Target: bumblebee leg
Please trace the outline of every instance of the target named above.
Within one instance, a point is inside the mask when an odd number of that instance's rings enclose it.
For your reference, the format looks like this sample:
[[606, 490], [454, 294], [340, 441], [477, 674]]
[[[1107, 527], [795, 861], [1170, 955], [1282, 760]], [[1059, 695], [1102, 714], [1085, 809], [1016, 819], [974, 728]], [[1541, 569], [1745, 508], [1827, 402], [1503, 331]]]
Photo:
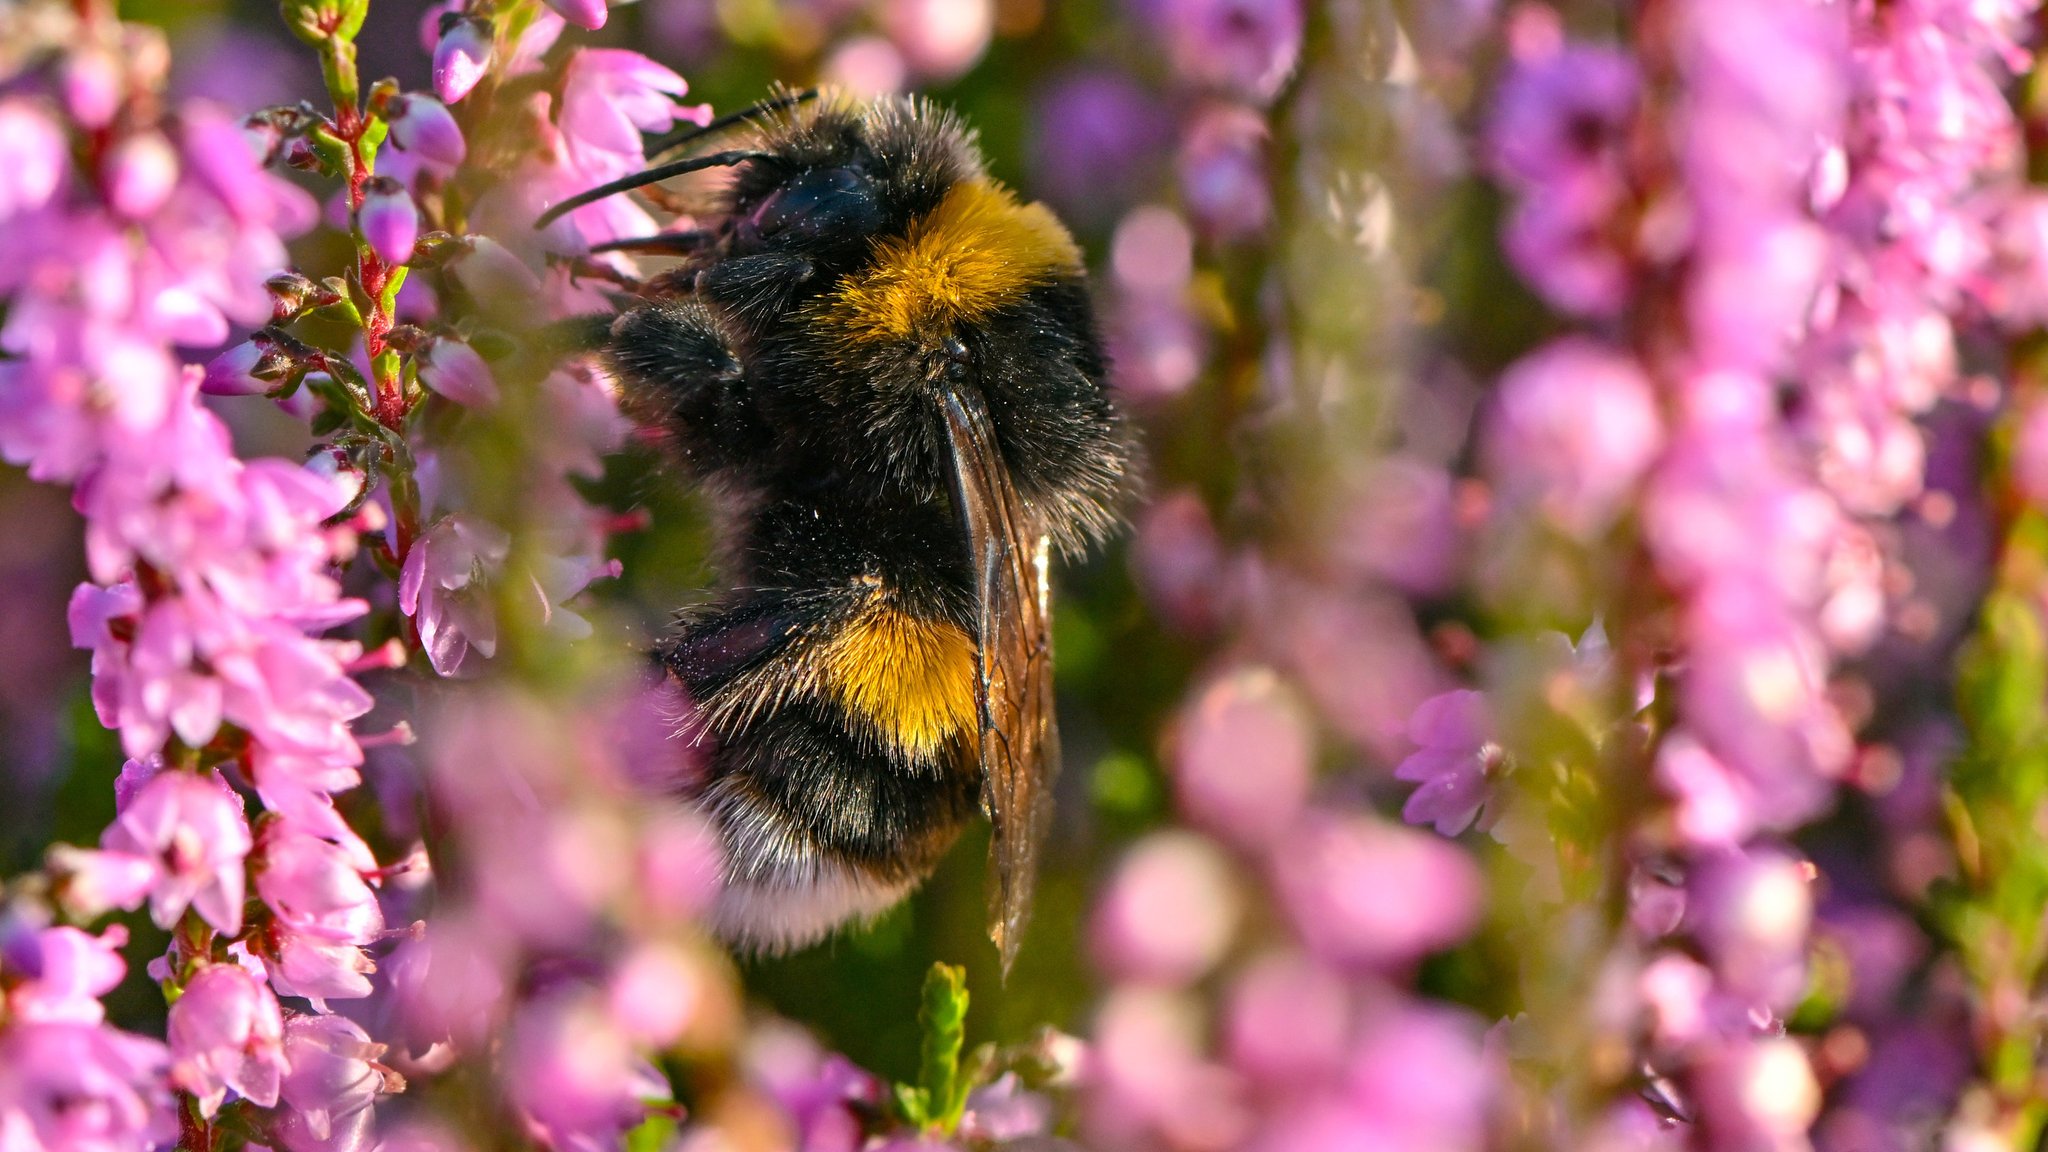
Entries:
[[622, 385], [624, 406], [629, 413], [668, 432], [681, 456], [699, 472], [744, 468], [767, 453], [771, 438], [753, 410], [744, 367], [713, 315], [701, 303], [688, 299], [655, 301], [621, 314], [613, 324], [606, 357]]

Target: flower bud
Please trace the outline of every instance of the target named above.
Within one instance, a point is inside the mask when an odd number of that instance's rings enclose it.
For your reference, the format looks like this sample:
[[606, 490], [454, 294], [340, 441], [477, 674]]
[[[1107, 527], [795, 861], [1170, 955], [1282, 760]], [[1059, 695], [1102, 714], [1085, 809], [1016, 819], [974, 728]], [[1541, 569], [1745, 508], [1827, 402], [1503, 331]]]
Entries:
[[388, 177], [376, 177], [368, 182], [366, 195], [358, 216], [359, 229], [366, 242], [388, 266], [399, 266], [411, 259], [419, 231], [418, 210], [410, 196], [398, 182]]
[[394, 97], [386, 104], [391, 142], [401, 150], [413, 153], [429, 165], [452, 170], [466, 158], [466, 144], [459, 127], [445, 105], [434, 99], [418, 94]]
[[101, 129], [111, 123], [120, 106], [122, 91], [119, 63], [104, 51], [88, 49], [66, 55], [61, 69], [60, 86], [66, 109], [80, 126], [89, 129]]
[[286, 271], [270, 277], [265, 285], [273, 300], [272, 323], [284, 323], [294, 319], [304, 311], [321, 288], [308, 278], [296, 272]]
[[488, 365], [470, 346], [458, 340], [444, 338], [436, 341], [429, 347], [419, 366], [419, 377], [426, 386], [450, 400], [468, 407], [488, 407], [497, 404], [499, 394]]
[[369, 0], [282, 0], [280, 7], [282, 18], [295, 34], [307, 43], [316, 45], [330, 38], [352, 41], [360, 30], [368, 10]]
[[256, 377], [255, 371], [266, 355], [265, 349], [253, 340], [241, 343], [215, 357], [206, 367], [200, 387], [201, 392], [209, 395], [224, 396], [255, 395], [268, 391], [270, 385]]
[[129, 136], [114, 147], [105, 160], [102, 175], [106, 199], [116, 212], [130, 219], [142, 219], [153, 215], [169, 197], [178, 180], [178, 157], [170, 143], [159, 132], [147, 131]]
[[607, 16], [606, 0], [544, 0], [548, 5], [570, 23], [589, 30], [601, 28], [605, 24]]
[[18, 212], [32, 211], [47, 203], [61, 186], [69, 161], [69, 147], [61, 130], [43, 111], [25, 100], [0, 101], [0, 221]]
[[490, 65], [492, 54], [492, 39], [490, 25], [472, 18], [460, 18], [444, 31], [433, 53], [433, 80], [436, 92], [445, 103], [459, 102], [480, 80]]

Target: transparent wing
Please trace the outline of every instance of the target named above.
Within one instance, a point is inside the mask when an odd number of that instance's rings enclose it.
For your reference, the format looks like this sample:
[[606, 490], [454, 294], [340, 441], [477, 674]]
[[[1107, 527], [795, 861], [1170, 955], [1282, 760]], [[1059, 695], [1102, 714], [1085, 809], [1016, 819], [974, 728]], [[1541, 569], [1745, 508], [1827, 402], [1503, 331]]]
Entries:
[[976, 698], [980, 717], [979, 758], [983, 776], [983, 805], [992, 823], [990, 931], [1007, 974], [1029, 916], [1038, 852], [1049, 823], [1052, 785], [1059, 768], [1059, 742], [1053, 707], [1051, 631], [1047, 581], [1049, 538], [1028, 535], [1029, 522], [995, 440], [986, 407], [980, 395], [962, 389], [946, 395], [945, 414], [954, 467], [956, 501], [970, 547], [978, 598]]

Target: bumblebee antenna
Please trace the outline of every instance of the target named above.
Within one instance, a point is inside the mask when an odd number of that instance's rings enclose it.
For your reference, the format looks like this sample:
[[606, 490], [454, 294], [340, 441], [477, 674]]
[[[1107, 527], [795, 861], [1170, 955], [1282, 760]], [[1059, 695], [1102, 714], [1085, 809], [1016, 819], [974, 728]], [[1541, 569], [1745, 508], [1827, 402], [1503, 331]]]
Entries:
[[657, 155], [734, 126], [817, 98], [820, 91], [816, 88], [772, 97], [717, 118], [700, 127], [693, 126], [676, 130], [647, 142], [645, 149], [647, 155]]
[[569, 197], [549, 208], [538, 217], [534, 225], [536, 229], [544, 228], [569, 211], [622, 192], [639, 188], [677, 176], [710, 168], [731, 166], [767, 155], [756, 151], [727, 151], [675, 161], [656, 166]]

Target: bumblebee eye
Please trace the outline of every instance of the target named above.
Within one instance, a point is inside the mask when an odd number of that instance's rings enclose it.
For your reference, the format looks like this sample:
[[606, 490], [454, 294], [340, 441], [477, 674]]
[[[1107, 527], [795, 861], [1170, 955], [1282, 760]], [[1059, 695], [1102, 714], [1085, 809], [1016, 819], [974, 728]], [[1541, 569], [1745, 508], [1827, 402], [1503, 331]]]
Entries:
[[954, 383], [964, 382], [968, 379], [972, 361], [972, 354], [964, 342], [957, 338], [952, 338], [944, 348], [946, 358], [944, 372], [947, 379]]

